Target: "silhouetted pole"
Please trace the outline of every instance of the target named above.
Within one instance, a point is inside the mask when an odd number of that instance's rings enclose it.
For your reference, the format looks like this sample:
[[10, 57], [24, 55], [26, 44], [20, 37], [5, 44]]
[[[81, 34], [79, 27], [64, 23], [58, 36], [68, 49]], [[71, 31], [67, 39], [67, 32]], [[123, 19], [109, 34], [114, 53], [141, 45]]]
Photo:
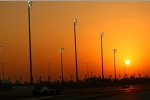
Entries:
[[2, 64], [2, 75], [4, 81], [4, 63], [0, 63]]
[[51, 69], [50, 71], [51, 67], [50, 68], [51, 64], [52, 63], [48, 63], [49, 67], [48, 73], [49, 75], [49, 81], [51, 81], [51, 75], [50, 73]]
[[1, 53], [3, 46], [0, 45], [0, 53]]
[[115, 61], [115, 57], [117, 50], [118, 49], [113, 49], [114, 57], [114, 76], [116, 80], [116, 66]]
[[32, 71], [32, 55], [31, 42], [31, 36], [30, 23], [30, 13], [32, 2], [30, 1], [28, 1], [28, 22], [29, 36], [29, 49], [30, 63], [30, 83], [33, 84], [33, 80]]
[[[2, 64], [2, 78], [4, 81], [4, 63], [0, 63]], [[0, 45], [0, 53], [2, 50], [3, 46]]]
[[91, 73], [91, 79], [92, 77], [92, 71]]
[[89, 72], [88, 67], [88, 63], [86, 63], [87, 65], [87, 78], [89, 78]]
[[124, 64], [124, 79], [125, 77], [125, 62]]
[[[4, 47], [0, 45], [0, 48]], [[1, 48], [0, 50], [1, 52]]]
[[51, 80], [50, 75], [50, 64], [52, 63], [48, 63], [49, 66], [47, 67], [49, 67], [48, 70], [49, 82]]
[[1, 52], [3, 48], [4, 47], [0, 45], [0, 54]]
[[61, 76], [62, 82], [64, 81], [63, 70], [63, 66], [62, 57], [62, 53], [64, 50], [64, 48], [59, 48], [61, 56], [61, 66], [62, 78]]
[[74, 40], [75, 46], [74, 44], [75, 48], [75, 59], [76, 71], [76, 81], [78, 84], [78, 66], [77, 57], [77, 53], [76, 40], [76, 31], [77, 19], [78, 18], [74, 17]]
[[103, 43], [102, 42], [103, 32], [100, 32], [101, 40], [101, 55], [102, 67], [102, 79], [104, 79], [104, 74], [103, 61], [103, 44], [102, 46]]

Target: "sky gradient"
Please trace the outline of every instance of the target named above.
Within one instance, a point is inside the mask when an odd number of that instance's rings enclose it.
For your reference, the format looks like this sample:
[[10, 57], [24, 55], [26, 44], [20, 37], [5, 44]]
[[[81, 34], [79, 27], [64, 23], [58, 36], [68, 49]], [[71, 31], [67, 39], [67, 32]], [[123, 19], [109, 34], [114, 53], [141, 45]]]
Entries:
[[[117, 49], [116, 58], [116, 62], [117, 74], [123, 76], [124, 68], [124, 63], [127, 58], [131, 61], [130, 65], [126, 66], [126, 71], [128, 75], [138, 74], [145, 75], [150, 75], [150, 61], [150, 49], [149, 45], [150, 35], [150, 12], [150, 2], [51, 2], [33, 2], [31, 12], [31, 28], [32, 48], [33, 70], [33, 75], [34, 81], [38, 80], [40, 75], [43, 79], [47, 79], [48, 73], [48, 63], [51, 63], [51, 76], [52, 80], [56, 80], [60, 79], [61, 72], [60, 61], [60, 55], [59, 48], [62, 47], [64, 48], [63, 56], [64, 76], [64, 80], [70, 80], [71, 75], [75, 79], [74, 39], [73, 26], [73, 19], [75, 15], [77, 18], [77, 47], [78, 59], [79, 79], [83, 79], [87, 72], [87, 62], [88, 66], [89, 72], [96, 76], [101, 76], [101, 65], [100, 42], [100, 31], [104, 32], [103, 40], [104, 60], [104, 71], [105, 77], [109, 77], [109, 75], [114, 75], [113, 58], [113, 53], [112, 49], [115, 48]], [[3, 47], [0, 53], [0, 62], [4, 62], [5, 70], [5, 80], [10, 76], [11, 80], [15, 80], [22, 76], [24, 80], [29, 80], [29, 45], [28, 41], [29, 37], [28, 28], [28, 12], [27, 8], [28, 6], [27, 2], [20, 1], [22, 2], [0, 2], [0, 43]], [[0, 70], [2, 66], [0, 65]], [[2, 73], [1, 69], [0, 72]], [[1, 74], [0, 77], [2, 78]]]

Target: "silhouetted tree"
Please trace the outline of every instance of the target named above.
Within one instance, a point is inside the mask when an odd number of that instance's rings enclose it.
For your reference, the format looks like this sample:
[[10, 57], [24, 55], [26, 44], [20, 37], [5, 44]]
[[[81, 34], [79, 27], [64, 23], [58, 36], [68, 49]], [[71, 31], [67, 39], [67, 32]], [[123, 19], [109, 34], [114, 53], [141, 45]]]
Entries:
[[121, 78], [120, 74], [118, 75], [119, 79]]
[[109, 78], [112, 79], [112, 75], [109, 75]]
[[60, 83], [62, 81], [62, 77], [60, 75], [59, 79], [60, 77]]
[[36, 82], [37, 83], [39, 83], [38, 79]]
[[27, 81], [24, 81], [24, 84], [27, 84]]
[[50, 83], [50, 76], [48, 76], [48, 80]]
[[41, 83], [42, 81], [42, 77], [40, 75], [39, 80]]
[[85, 80], [87, 78], [86, 74], [85, 76]]
[[129, 77], [133, 79], [135, 77], [132, 75]]
[[8, 77], [9, 82], [10, 81], [10, 77]]
[[17, 85], [21, 84], [22, 83], [18, 80], [16, 80], [15, 83]]
[[97, 77], [100, 79], [101, 79], [101, 76]]
[[135, 75], [134, 73], [134, 77], [135, 79]]
[[22, 78], [20, 75], [20, 80], [21, 82]]
[[95, 78], [96, 78], [95, 74], [94, 77]]
[[70, 76], [71, 80], [73, 80], [73, 76], [72, 75]]
[[148, 75], [145, 75], [145, 78], [148, 78]]
[[92, 71], [91, 73], [91, 79], [92, 77]]
[[139, 79], [141, 76], [141, 74], [139, 74]]
[[126, 73], [125, 78], [127, 78], [127, 74]]

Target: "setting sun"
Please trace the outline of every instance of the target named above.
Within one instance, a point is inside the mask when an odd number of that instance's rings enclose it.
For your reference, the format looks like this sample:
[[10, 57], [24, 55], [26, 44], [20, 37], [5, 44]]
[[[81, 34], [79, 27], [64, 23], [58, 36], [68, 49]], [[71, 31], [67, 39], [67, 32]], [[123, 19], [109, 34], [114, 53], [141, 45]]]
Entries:
[[126, 60], [125, 63], [127, 65], [131, 64], [130, 63], [130, 60]]

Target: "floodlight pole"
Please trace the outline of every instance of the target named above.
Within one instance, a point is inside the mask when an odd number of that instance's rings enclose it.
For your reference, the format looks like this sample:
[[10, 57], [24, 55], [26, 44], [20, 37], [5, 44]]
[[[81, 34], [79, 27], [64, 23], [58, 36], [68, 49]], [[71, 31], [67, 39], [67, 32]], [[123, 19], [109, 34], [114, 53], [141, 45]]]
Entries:
[[124, 79], [125, 77], [125, 62], [124, 64]]
[[76, 31], [77, 19], [78, 18], [74, 17], [74, 40], [75, 52], [75, 59], [76, 71], [76, 81], [78, 84], [78, 66], [77, 57], [77, 53], [76, 40]]
[[49, 74], [49, 81], [51, 81], [50, 69], [50, 64], [52, 63], [48, 63], [49, 67], [49, 72], [48, 70]]
[[104, 74], [103, 61], [103, 44], [102, 46], [103, 43], [102, 42], [103, 32], [100, 32], [101, 40], [101, 55], [102, 67], [102, 79], [104, 79]]
[[30, 83], [33, 84], [33, 80], [32, 69], [32, 51], [31, 40], [31, 36], [30, 23], [30, 13], [32, 2], [30, 1], [28, 1], [28, 27], [29, 31], [28, 29], [29, 33], [29, 49], [30, 63]]
[[2, 64], [2, 75], [4, 81], [4, 63], [0, 63]]
[[61, 78], [63, 83], [64, 81], [64, 80], [63, 67], [62, 57], [62, 53], [64, 50], [64, 48], [59, 48], [61, 56], [61, 60], [60, 58], [61, 62], [61, 71], [62, 77]]
[[114, 57], [114, 76], [116, 80], [116, 68], [115, 57], [117, 50], [118, 49], [113, 49]]
[[89, 78], [89, 74], [88, 63], [86, 63], [87, 65], [87, 78]]
[[[2, 63], [2, 77], [4, 81], [4, 63], [2, 61], [1, 65]], [[0, 45], [0, 48], [4, 47]]]

